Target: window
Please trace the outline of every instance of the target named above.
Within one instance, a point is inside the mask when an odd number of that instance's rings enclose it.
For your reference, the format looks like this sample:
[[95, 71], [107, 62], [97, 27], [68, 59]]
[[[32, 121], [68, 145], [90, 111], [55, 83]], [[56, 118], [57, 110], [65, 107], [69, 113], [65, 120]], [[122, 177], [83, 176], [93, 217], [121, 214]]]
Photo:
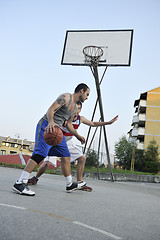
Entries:
[[29, 149], [29, 146], [25, 145], [23, 145], [23, 149]]
[[9, 147], [9, 143], [5, 143], [6, 146]]
[[12, 143], [11, 142], [11, 147], [16, 148], [18, 148], [18, 144]]
[[10, 151], [10, 154], [16, 154], [18, 153], [14, 151]]
[[6, 154], [6, 150], [1, 150], [1, 155], [5, 155]]

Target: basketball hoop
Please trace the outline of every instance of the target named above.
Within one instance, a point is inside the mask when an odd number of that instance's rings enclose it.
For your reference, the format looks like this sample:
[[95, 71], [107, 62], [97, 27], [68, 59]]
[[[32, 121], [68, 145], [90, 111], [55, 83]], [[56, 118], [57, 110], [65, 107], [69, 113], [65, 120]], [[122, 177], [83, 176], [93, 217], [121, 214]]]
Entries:
[[85, 60], [84, 61], [87, 65], [92, 66], [90, 65], [94, 66], [98, 66], [100, 58], [102, 57], [103, 53], [103, 51], [101, 47], [93, 46], [86, 46], [85, 48], [84, 46], [83, 53], [85, 57]]

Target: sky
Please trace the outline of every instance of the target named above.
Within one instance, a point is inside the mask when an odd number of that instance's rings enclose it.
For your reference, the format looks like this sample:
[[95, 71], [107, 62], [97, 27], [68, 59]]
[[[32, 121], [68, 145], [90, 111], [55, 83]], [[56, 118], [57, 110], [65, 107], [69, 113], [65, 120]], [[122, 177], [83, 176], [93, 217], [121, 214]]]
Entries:
[[[134, 101], [139, 98], [140, 94], [160, 86], [160, 68], [159, 64], [160, 48], [160, 0], [99, 0], [98, 2], [94, 0], [83, 0], [79, 1], [71, 0], [61, 0], [57, 1], [51, 0], [0, 0], [0, 109], [1, 113], [0, 124], [0, 136], [7, 136], [34, 141], [35, 131], [36, 125], [40, 118], [45, 114], [49, 107], [61, 93], [69, 92], [73, 93], [76, 86], [80, 83], [86, 83], [90, 88], [90, 95], [87, 101], [84, 102], [81, 114], [87, 118], [91, 119], [96, 98], [96, 90], [95, 81], [89, 67], [69, 66], [61, 65], [61, 61], [66, 31], [69, 30], [111, 30], [134, 29], [131, 63], [131, 67], [108, 67], [107, 71], [101, 85], [101, 89], [102, 99], [105, 121], [108, 121], [118, 114], [119, 118], [117, 122], [111, 125], [106, 127], [109, 150], [111, 154], [114, 154], [114, 145], [123, 135], [127, 136], [127, 133], [131, 128], [132, 119], [134, 114]], [[82, 124], [79, 129], [79, 133], [85, 137], [87, 136], [88, 127]], [[96, 151], [99, 135], [98, 131], [93, 144]], [[99, 108], [97, 110], [94, 121], [99, 121]], [[104, 69], [102, 66], [99, 70], [99, 76], [103, 73]], [[103, 151], [104, 145], [102, 144], [101, 150]]]

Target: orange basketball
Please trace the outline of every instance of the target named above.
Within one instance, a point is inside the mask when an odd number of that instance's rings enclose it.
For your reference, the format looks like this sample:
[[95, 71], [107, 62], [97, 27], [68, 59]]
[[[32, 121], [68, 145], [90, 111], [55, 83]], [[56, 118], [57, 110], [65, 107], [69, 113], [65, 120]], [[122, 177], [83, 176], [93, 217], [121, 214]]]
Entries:
[[43, 137], [45, 141], [48, 145], [55, 146], [61, 143], [61, 142], [63, 138], [63, 133], [61, 129], [57, 126], [58, 125], [54, 126], [54, 132], [50, 133], [51, 132], [47, 133], [45, 130]]

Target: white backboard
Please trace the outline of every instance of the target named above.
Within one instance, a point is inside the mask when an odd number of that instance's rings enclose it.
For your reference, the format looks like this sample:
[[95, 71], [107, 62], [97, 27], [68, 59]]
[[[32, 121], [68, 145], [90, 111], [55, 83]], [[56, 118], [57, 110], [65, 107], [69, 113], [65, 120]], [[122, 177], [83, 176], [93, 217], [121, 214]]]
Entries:
[[91, 45], [97, 46], [102, 48], [104, 53], [98, 66], [130, 66], [131, 62], [132, 43], [133, 35], [133, 30], [131, 29], [129, 30], [70, 30], [66, 31], [64, 46], [63, 50], [61, 63], [62, 65], [85, 66], [83, 50], [84, 47]]

